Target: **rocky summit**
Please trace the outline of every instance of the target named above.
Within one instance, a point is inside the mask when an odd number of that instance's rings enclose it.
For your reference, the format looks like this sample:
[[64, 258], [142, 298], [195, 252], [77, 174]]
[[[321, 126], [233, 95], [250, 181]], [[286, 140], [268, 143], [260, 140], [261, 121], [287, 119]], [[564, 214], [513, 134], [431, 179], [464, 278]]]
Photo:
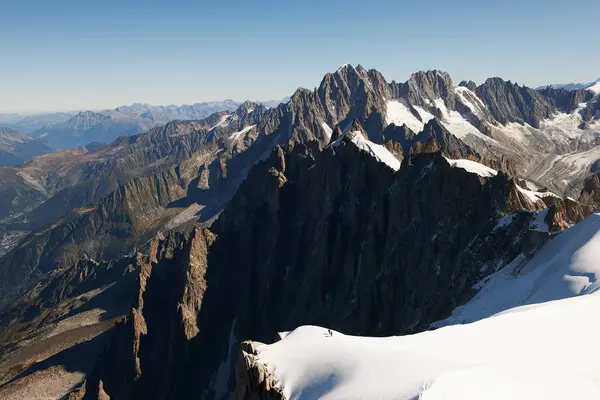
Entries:
[[[562, 243], [573, 227], [592, 226], [600, 206], [598, 93], [588, 88], [530, 88], [495, 77], [478, 84], [468, 80], [456, 85], [448, 73], [439, 70], [414, 72], [406, 82], [388, 82], [379, 71], [348, 64], [325, 76], [314, 90], [300, 88], [275, 108], [249, 101], [190, 121], [177, 120], [119, 137], [106, 144], [96, 143], [90, 131], [117, 118], [106, 113], [81, 112], [61, 124], [85, 130], [86, 146], [42, 155], [16, 165], [0, 167], [0, 339], [0, 397], [10, 399], [40, 397], [77, 399], [286, 398], [285, 380], [269, 362], [260, 359], [265, 344], [287, 339], [286, 334], [303, 325], [322, 326], [345, 335], [417, 337], [489, 293], [504, 281], [523, 276], [553, 245]], [[144, 118], [161, 122], [172, 110], [147, 110], [143, 104], [114, 110], [127, 115], [144, 111]], [[594, 288], [591, 271], [572, 279], [576, 288], [585, 279]]]

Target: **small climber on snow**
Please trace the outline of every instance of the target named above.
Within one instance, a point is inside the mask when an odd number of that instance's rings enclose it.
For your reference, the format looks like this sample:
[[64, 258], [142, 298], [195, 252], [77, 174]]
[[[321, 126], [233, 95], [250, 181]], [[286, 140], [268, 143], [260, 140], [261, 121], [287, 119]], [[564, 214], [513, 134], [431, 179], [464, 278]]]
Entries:
[[332, 337], [332, 333], [331, 329], [328, 329], [328, 333], [330, 337]]

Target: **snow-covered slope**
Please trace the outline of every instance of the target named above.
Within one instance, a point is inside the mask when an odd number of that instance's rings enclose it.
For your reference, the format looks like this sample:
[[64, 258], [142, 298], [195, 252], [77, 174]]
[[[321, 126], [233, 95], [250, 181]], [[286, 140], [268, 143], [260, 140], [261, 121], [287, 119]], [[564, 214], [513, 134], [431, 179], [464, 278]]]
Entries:
[[595, 93], [596, 94], [600, 94], [600, 79], [593, 84], [592, 85], [587, 87], [587, 89]]
[[275, 376], [287, 399], [419, 399], [426, 400], [509, 399], [513, 400], [592, 399], [600, 398], [600, 347], [597, 343], [600, 332], [600, 321], [596, 316], [600, 306], [600, 295], [590, 295], [547, 303], [538, 306], [518, 308], [499, 316], [467, 325], [459, 325], [403, 337], [373, 338], [348, 336], [335, 332], [330, 338], [326, 329], [313, 326], [300, 327], [288, 334], [280, 342], [259, 347], [259, 359]]
[[384, 163], [396, 171], [400, 169], [401, 163], [392, 153], [383, 146], [372, 142], [365, 138], [360, 131], [353, 131], [355, 132], [345, 133], [330, 145], [333, 146], [338, 146], [346, 135], [351, 138], [351, 142], [361, 149], [368, 153], [379, 161]]
[[480, 290], [476, 296], [466, 304], [454, 310], [451, 317], [434, 325], [438, 326], [475, 321], [517, 306], [533, 304], [599, 292], [600, 284], [600, 214], [594, 214], [575, 226], [561, 233], [548, 243], [529, 261], [522, 254], [505, 267], [477, 285]]
[[404, 124], [414, 132], [419, 132], [423, 130], [424, 124], [434, 116], [426, 112], [424, 112], [419, 114], [419, 118], [413, 114], [409, 107], [403, 99], [399, 100], [395, 100], [387, 101], [386, 106], [386, 122], [389, 124], [393, 124], [397, 126], [401, 126]]
[[463, 159], [454, 160], [445, 158], [446, 160], [452, 167], [465, 169], [467, 171], [478, 175], [484, 177], [492, 177], [497, 175], [497, 171], [482, 164], [478, 163], [474, 161]]

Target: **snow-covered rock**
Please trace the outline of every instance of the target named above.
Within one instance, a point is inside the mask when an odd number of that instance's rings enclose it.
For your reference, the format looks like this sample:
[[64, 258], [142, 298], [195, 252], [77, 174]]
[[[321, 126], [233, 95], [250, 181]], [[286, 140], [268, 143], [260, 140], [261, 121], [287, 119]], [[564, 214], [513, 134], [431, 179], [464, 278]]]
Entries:
[[486, 178], [492, 177], [497, 175], [497, 171], [482, 164], [478, 163], [474, 161], [463, 159], [454, 160], [446, 158], [446, 161], [453, 167], [457, 168], [461, 168], [471, 173], [473, 173]]
[[372, 142], [365, 138], [363, 134], [359, 131], [354, 131], [349, 133], [345, 133], [330, 145], [334, 146], [334, 147], [339, 145], [346, 135], [350, 138], [352, 143], [360, 149], [365, 151], [375, 158], [379, 161], [384, 163], [394, 170], [396, 171], [400, 169], [401, 162], [388, 150], [383, 146]]

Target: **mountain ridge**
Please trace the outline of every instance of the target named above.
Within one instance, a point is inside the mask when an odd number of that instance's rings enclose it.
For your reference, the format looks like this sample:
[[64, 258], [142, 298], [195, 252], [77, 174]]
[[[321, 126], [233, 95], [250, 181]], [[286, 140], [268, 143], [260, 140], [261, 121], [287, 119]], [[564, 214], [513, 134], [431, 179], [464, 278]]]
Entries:
[[[247, 101], [231, 113], [216, 113], [203, 120], [186, 122], [175, 121], [141, 134], [118, 138], [110, 144], [88, 149], [70, 150], [29, 161], [6, 175], [22, 181], [11, 184], [28, 190], [7, 195], [36, 200], [37, 204], [24, 201], [8, 210], [7, 230], [32, 231], [33, 240], [26, 240], [27, 245], [0, 259], [4, 270], [17, 263], [32, 271], [40, 266], [43, 272], [56, 265], [66, 267], [79, 257], [100, 257], [104, 250], [89, 244], [100, 231], [113, 225], [111, 218], [119, 220], [127, 215], [126, 231], [142, 235], [134, 240], [138, 245], [161, 229], [157, 220], [144, 225], [153, 227], [151, 231], [135, 230], [136, 212], [117, 213], [104, 220], [106, 224], [95, 225], [92, 235], [69, 246], [71, 254], [54, 258], [63, 253], [64, 237], [69, 237], [82, 222], [96, 213], [88, 212], [132, 182], [143, 186], [150, 205], [153, 198], [170, 200], [159, 204], [162, 212], [179, 210], [182, 216], [170, 214], [174, 221], [186, 220], [195, 215], [205, 222], [217, 214], [234, 192], [251, 166], [267, 156], [274, 145], [284, 145], [290, 141], [302, 143], [317, 139], [323, 147], [357, 123], [368, 142], [391, 149], [398, 162], [408, 153], [441, 151], [446, 157], [471, 159], [513, 173], [529, 163], [541, 161], [532, 156], [553, 147], [562, 152], [570, 151], [575, 140], [568, 134], [592, 132], [594, 128], [567, 127], [554, 136], [543, 133], [549, 117], [558, 118], [582, 97], [562, 99], [562, 92], [541, 93], [497, 78], [488, 79], [473, 92], [465, 86], [455, 86], [449, 74], [439, 70], [415, 72], [405, 83], [387, 82], [380, 72], [346, 64], [336, 71], [325, 75], [319, 86], [311, 90], [299, 88], [286, 103], [272, 109]], [[513, 126], [528, 130], [518, 141], [511, 137]], [[576, 145], [586, 151], [596, 151], [592, 140], [587, 144], [580, 139]], [[584, 177], [591, 173], [584, 169], [566, 169], [564, 173], [577, 173]], [[82, 119], [107, 117], [91, 113], [82, 115]], [[27, 217], [27, 225], [19, 224], [20, 212]], [[130, 251], [135, 244], [129, 243], [119, 251]], [[535, 139], [536, 147], [526, 145], [529, 138]], [[179, 193], [176, 197], [164, 197], [161, 193]], [[578, 107], [572, 114], [583, 120]], [[164, 226], [172, 227], [172, 222], [161, 220]], [[36, 249], [46, 249], [42, 259]], [[151, 182], [172, 182], [165, 185], [155, 185]], [[165, 173], [172, 177], [185, 177], [164, 180]], [[77, 211], [69, 216], [71, 210], [80, 208], [86, 212]], [[111, 210], [128, 210], [123, 205]], [[38, 262], [45, 258], [45, 267]], [[124, 201], [128, 196], [116, 196]], [[545, 157], [556, 157], [550, 152]]]

